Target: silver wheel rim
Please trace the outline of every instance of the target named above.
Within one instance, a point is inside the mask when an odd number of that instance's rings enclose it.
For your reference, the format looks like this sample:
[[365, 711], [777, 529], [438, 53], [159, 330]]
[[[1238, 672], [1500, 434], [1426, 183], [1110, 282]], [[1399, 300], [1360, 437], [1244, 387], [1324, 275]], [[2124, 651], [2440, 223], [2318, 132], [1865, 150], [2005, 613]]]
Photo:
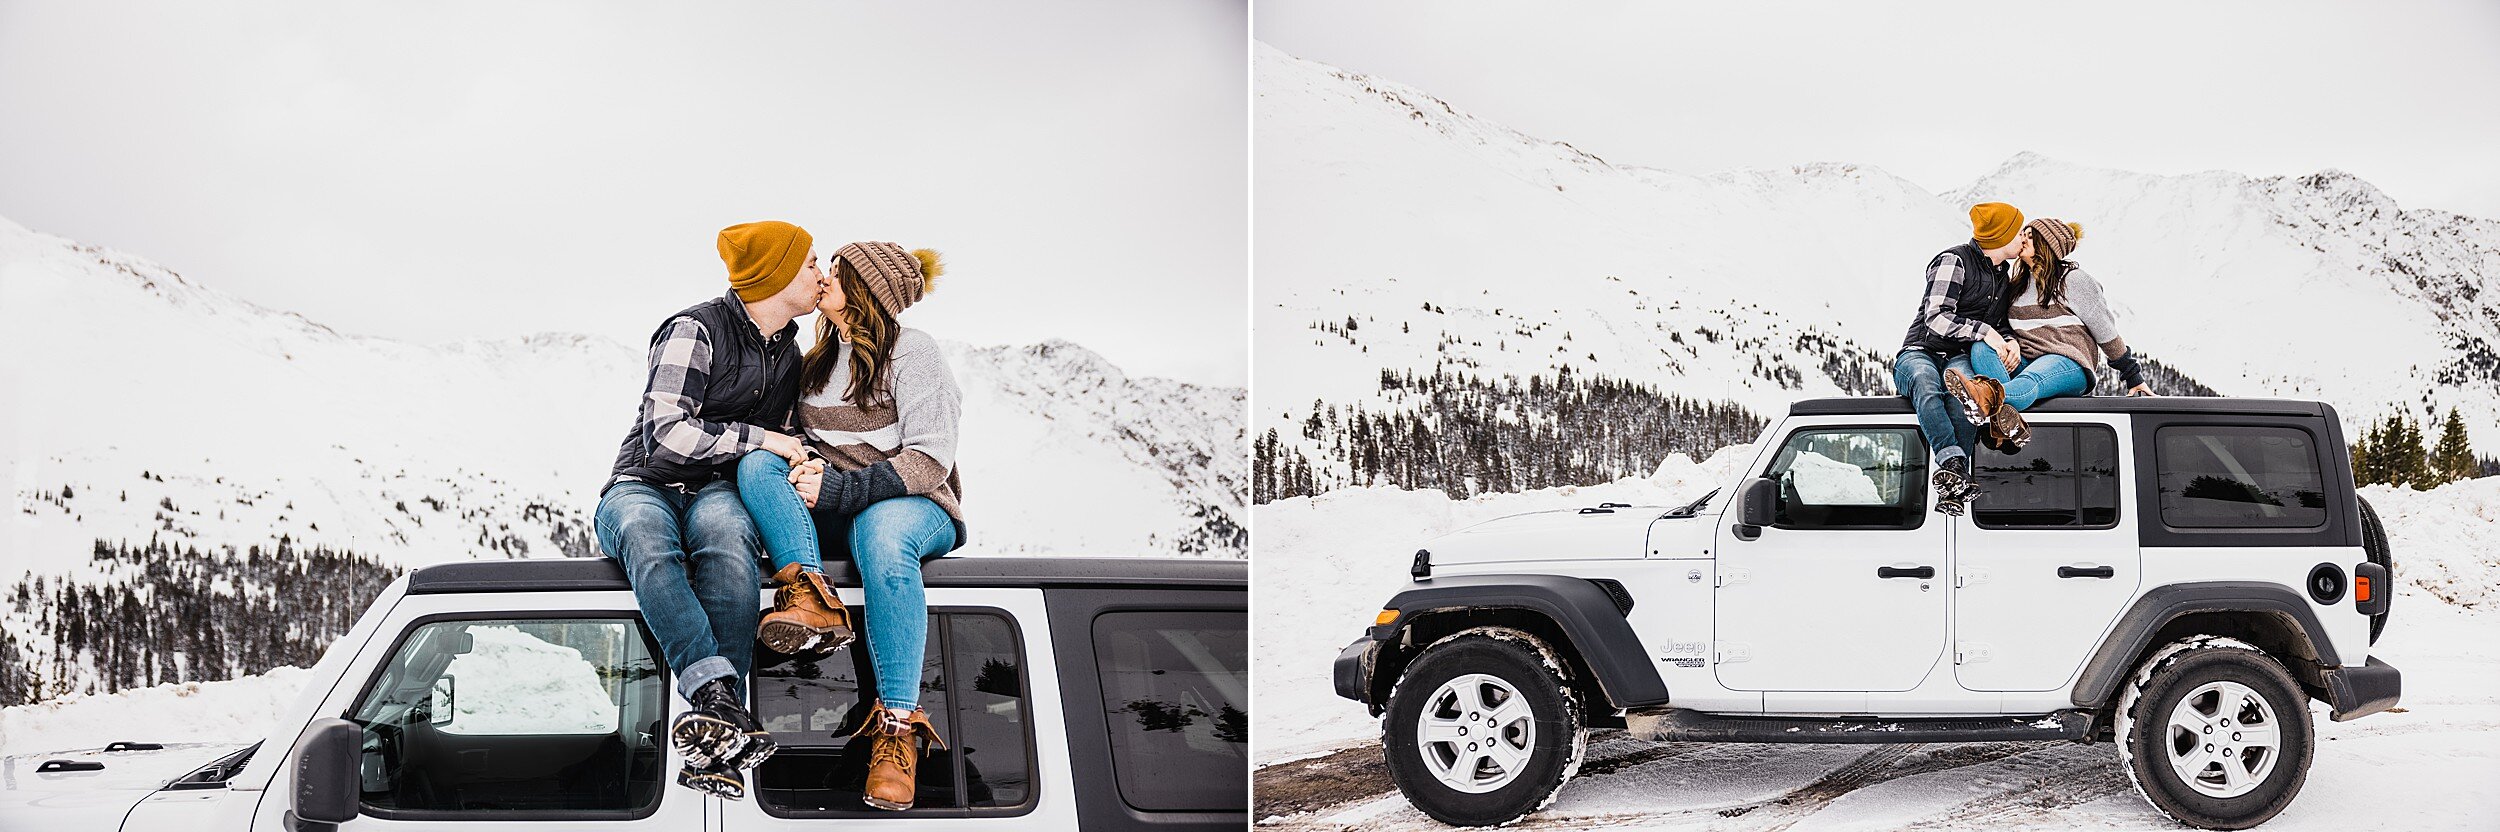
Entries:
[[2267, 779], [2279, 759], [2282, 742], [2281, 727], [2267, 698], [2245, 685], [2229, 681], [2216, 681], [2197, 687], [2177, 703], [2169, 717], [2163, 742], [2171, 768], [2181, 781], [2201, 794], [2218, 798], [2232, 798], [2247, 794]]
[[1465, 793], [1483, 793], [1502, 788], [1520, 778], [1533, 756], [1536, 739], [1534, 714], [1520, 691], [1505, 679], [1485, 674], [1464, 674], [1443, 684], [1427, 699], [1418, 717], [1416, 744], [1427, 770], [1445, 786]]

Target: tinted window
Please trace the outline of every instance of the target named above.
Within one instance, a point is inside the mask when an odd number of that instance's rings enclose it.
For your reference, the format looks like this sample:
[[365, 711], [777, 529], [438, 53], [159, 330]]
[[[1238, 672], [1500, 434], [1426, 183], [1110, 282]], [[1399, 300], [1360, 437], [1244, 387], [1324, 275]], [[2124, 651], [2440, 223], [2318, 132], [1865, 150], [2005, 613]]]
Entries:
[[[933, 611], [920, 679], [920, 702], [948, 747], [929, 746], [920, 766], [914, 808], [903, 814], [1026, 806], [1031, 795], [1032, 750], [1023, 652], [1009, 620], [993, 613]], [[761, 806], [774, 815], [894, 814], [864, 806], [861, 793], [866, 774], [867, 744], [851, 740], [873, 702], [874, 674], [864, 637], [836, 656], [804, 663], [757, 646], [754, 694], [757, 714], [782, 748], [756, 770], [751, 787]], [[851, 606], [853, 621], [867, 620], [864, 607]]]
[[1247, 775], [1246, 618], [1238, 612], [1108, 612], [1094, 619], [1094, 642], [1119, 793], [1128, 806], [1149, 811], [1247, 811]]
[[2116, 523], [2118, 512], [2118, 468], [2115, 432], [2106, 426], [2034, 425], [2033, 438], [2019, 454], [2007, 455], [1984, 449], [1977, 454], [1975, 475], [1980, 496], [1972, 505], [1974, 522], [1982, 528], [2106, 528]]
[[1924, 522], [1927, 454], [1924, 443], [1915, 428], [1826, 428], [1800, 431], [1791, 435], [1765, 473], [1780, 485], [1774, 525], [1784, 529], [1912, 529]]
[[403, 641], [350, 717], [365, 728], [361, 774], [364, 807], [378, 815], [499, 812], [549, 818], [633, 816], [655, 806], [659, 794], [660, 728], [667, 691], [640, 626], [631, 619], [570, 618], [433, 622], [416, 627]]
[[2172, 527], [2239, 527], [2304, 528], [2320, 526], [2326, 522], [2325, 497], [2316, 449], [2307, 431], [2280, 427], [2168, 426], [2157, 432], [2160, 499], [2163, 522]]

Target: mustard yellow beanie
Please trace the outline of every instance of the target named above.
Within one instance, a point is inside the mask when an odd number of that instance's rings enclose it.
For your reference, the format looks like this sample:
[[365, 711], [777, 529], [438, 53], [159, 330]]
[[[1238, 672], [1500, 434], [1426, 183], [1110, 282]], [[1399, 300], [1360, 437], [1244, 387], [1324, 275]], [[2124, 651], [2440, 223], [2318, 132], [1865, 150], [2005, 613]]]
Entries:
[[2022, 213], [2013, 206], [2004, 203], [1990, 202], [1973, 205], [1970, 212], [1973, 228], [1973, 239], [1984, 249], [1996, 249], [2012, 242], [2025, 221]]
[[779, 220], [736, 224], [720, 231], [717, 238], [718, 253], [728, 269], [728, 281], [742, 301], [753, 303], [772, 297], [788, 285], [805, 265], [812, 252], [813, 238], [802, 228]]

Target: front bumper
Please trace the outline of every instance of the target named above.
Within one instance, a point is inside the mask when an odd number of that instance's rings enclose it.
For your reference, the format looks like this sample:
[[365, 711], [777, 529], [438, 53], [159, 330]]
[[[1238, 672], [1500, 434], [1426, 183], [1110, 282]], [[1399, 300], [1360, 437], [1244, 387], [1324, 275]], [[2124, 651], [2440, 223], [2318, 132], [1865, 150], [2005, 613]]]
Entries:
[[1334, 686], [1338, 695], [1371, 706], [1375, 715], [1380, 711], [1378, 705], [1371, 700], [1372, 682], [1380, 643], [1367, 633], [1345, 647], [1333, 665]]
[[2399, 670], [2375, 657], [2370, 657], [2362, 667], [2334, 667], [2323, 670], [2327, 698], [2332, 708], [2331, 717], [2334, 721], [2345, 721], [2387, 710], [2399, 701], [2401, 682]]

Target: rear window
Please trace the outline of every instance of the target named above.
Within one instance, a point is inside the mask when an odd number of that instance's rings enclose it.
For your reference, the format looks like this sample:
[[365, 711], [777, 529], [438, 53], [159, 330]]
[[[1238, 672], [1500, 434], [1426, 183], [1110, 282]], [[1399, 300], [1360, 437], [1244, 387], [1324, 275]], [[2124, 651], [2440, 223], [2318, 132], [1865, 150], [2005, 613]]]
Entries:
[[2033, 439], [2018, 453], [2009, 455], [1982, 448], [1976, 456], [1974, 476], [1982, 498], [1973, 504], [1972, 519], [1981, 528], [2089, 529], [2113, 527], [2119, 514], [2118, 463], [2115, 431], [2102, 425], [2033, 425]]
[[2316, 528], [2327, 523], [2325, 490], [2315, 443], [2308, 431], [2286, 427], [2186, 425], [2162, 427], [2157, 434], [2160, 508], [2164, 524], [2177, 528]]
[[[1032, 807], [1033, 744], [1024, 651], [1014, 625], [1002, 614], [986, 610], [941, 608], [931, 611], [918, 699], [948, 747], [929, 746], [920, 764], [914, 808], [898, 813], [872, 809], [861, 803], [869, 746], [852, 738], [873, 703], [874, 670], [864, 636], [831, 657], [803, 662], [757, 646], [753, 683], [756, 714], [782, 747], [751, 776], [750, 792], [767, 813], [783, 817], [991, 816], [1021, 814]], [[867, 621], [865, 606], [851, 605], [852, 620]]]
[[1246, 619], [1236, 611], [1126, 611], [1101, 614], [1094, 621], [1094, 640], [1118, 790], [1125, 804], [1147, 811], [1236, 812], [1248, 810], [1246, 750], [1248, 736]]

